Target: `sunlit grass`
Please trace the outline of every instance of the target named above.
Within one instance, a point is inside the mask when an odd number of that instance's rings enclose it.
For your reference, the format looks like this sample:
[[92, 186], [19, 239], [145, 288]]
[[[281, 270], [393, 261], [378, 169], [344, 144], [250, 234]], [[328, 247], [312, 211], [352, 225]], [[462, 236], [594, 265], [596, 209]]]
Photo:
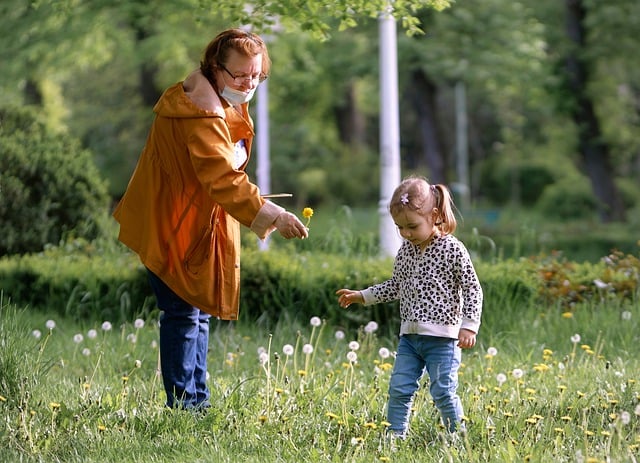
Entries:
[[[0, 407], [1, 461], [132, 461], [291, 462], [454, 461], [617, 462], [635, 461], [640, 455], [638, 307], [590, 307], [568, 319], [555, 309], [507, 311], [498, 324], [483, 326], [476, 349], [464, 352], [459, 391], [465, 408], [468, 436], [452, 442], [446, 438], [426, 387], [421, 388], [415, 402], [409, 439], [393, 448], [385, 437], [387, 387], [397, 340], [378, 336], [382, 331], [374, 321], [353, 332], [339, 330], [314, 316], [305, 327], [279, 322], [272, 333], [259, 331], [255, 326], [212, 321], [209, 368], [213, 407], [206, 415], [164, 409], [164, 396], [158, 371], [158, 332], [156, 319], [134, 320], [117, 327], [106, 321], [88, 322], [66, 319], [47, 320], [44, 315], [4, 305], [0, 310], [1, 376]], [[7, 381], [6, 375], [19, 376], [17, 381]]]

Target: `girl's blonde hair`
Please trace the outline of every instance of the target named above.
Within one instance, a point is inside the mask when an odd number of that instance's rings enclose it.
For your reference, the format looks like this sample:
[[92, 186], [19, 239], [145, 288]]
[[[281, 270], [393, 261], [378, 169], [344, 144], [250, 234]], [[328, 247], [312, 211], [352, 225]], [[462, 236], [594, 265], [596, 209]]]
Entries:
[[437, 212], [435, 224], [442, 234], [453, 234], [457, 226], [457, 222], [455, 214], [456, 208], [449, 190], [445, 185], [441, 184], [431, 185], [424, 177], [416, 176], [411, 176], [404, 179], [396, 189], [393, 194], [389, 206], [390, 215], [395, 216], [405, 210], [409, 210], [414, 211], [426, 217], [427, 215], [432, 213], [435, 209]]

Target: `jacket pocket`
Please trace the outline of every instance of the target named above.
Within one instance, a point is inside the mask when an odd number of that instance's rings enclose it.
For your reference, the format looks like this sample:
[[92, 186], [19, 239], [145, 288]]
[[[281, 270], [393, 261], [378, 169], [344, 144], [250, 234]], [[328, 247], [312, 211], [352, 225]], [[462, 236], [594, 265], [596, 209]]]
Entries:
[[199, 238], [193, 244], [186, 255], [185, 260], [185, 268], [190, 272], [195, 275], [199, 274], [203, 264], [207, 262], [211, 254], [212, 240], [212, 229], [209, 225], [208, 227], [203, 227]]

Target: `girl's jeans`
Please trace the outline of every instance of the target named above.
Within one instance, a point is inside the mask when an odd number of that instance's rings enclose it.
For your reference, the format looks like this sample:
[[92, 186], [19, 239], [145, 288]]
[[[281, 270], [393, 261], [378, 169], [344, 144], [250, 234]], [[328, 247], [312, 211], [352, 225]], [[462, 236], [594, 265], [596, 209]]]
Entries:
[[148, 271], [149, 280], [156, 296], [158, 306], [163, 312], [160, 318], [160, 348], [161, 368], [164, 386], [167, 398], [166, 405], [172, 408], [206, 408], [210, 406], [209, 398], [210, 394], [206, 383], [207, 367], [207, 357], [209, 333], [209, 323], [210, 315], [187, 303], [178, 296], [153, 273]]
[[404, 436], [408, 430], [410, 413], [414, 397], [419, 385], [419, 381], [426, 371], [430, 379], [430, 393], [440, 413], [444, 425], [451, 433], [462, 427], [463, 410], [460, 399], [456, 392], [458, 384], [458, 371], [461, 360], [461, 349], [457, 347], [455, 339], [410, 334], [401, 336], [389, 386], [389, 397], [387, 418], [390, 424], [389, 430], [397, 435]]

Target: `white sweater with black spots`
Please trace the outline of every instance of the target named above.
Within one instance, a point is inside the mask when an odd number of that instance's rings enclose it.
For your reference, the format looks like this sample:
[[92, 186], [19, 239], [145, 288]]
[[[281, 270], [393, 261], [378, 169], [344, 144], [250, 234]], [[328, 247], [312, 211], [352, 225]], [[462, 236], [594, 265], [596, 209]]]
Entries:
[[365, 305], [394, 301], [399, 299], [401, 321], [400, 334], [419, 334], [457, 339], [460, 329], [464, 328], [477, 333], [480, 327], [483, 298], [483, 292], [468, 252], [463, 243], [451, 235], [435, 236], [424, 251], [408, 241], [404, 241], [396, 256], [392, 276], [389, 280], [362, 290]]

